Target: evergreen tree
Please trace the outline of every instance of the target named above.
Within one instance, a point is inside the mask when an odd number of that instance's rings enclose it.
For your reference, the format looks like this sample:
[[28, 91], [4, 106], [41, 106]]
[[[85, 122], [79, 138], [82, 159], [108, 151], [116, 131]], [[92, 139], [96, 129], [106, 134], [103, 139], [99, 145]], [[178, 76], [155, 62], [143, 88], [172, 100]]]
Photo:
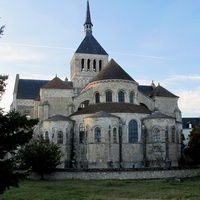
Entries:
[[2, 34], [3, 35], [4, 30], [5, 26], [6, 25], [0, 27], [0, 38]]
[[[27, 120], [26, 116], [21, 115], [20, 113], [13, 110], [5, 114], [2, 108], [0, 108], [0, 194], [1, 194], [7, 189], [11, 186], [18, 186], [19, 181], [23, 180], [26, 176], [27, 175], [23, 172], [16, 171], [17, 160], [16, 159], [16, 152], [18, 148], [22, 145], [26, 144], [32, 138], [34, 126], [38, 123], [38, 120], [34, 119]], [[5, 90], [5, 85], [6, 87], [5, 81], [7, 80], [8, 76], [6, 76], [0, 75], [0, 93], [1, 97]]]
[[193, 129], [190, 133], [189, 137], [190, 139], [188, 145], [184, 150], [184, 154], [186, 158], [187, 161], [192, 164], [200, 164], [200, 126], [198, 127], [193, 128]]
[[19, 150], [19, 154], [18, 154], [22, 162], [26, 168], [30, 168], [31, 167], [34, 172], [38, 173], [41, 177], [41, 179], [44, 179], [44, 174], [48, 174], [55, 170], [56, 166], [60, 164], [60, 159], [62, 154], [59, 146], [48, 139], [44, 139], [42, 135], [38, 135], [22, 148]]

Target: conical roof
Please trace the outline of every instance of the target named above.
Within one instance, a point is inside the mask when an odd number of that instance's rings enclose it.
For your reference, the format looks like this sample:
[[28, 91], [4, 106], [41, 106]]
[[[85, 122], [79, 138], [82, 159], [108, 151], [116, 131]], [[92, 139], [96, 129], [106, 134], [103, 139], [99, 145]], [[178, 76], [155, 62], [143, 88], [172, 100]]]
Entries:
[[118, 79], [134, 81], [134, 79], [121, 68], [112, 58], [104, 67], [99, 73], [91, 82], [102, 80], [113, 79]]
[[159, 85], [153, 90], [153, 91], [151, 95], [149, 96], [153, 97], [157, 96], [162, 97], [177, 97], [175, 98], [179, 97], [170, 92], [166, 89], [163, 87]]
[[42, 88], [49, 89], [73, 89], [73, 88], [63, 81], [56, 76], [56, 77], [43, 86]]

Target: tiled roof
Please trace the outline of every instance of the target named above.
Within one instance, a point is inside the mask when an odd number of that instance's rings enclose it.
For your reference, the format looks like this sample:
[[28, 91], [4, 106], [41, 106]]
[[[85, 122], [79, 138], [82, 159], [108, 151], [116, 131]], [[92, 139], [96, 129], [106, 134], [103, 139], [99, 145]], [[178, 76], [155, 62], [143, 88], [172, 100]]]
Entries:
[[182, 118], [182, 123], [183, 129], [188, 129], [189, 128], [189, 124], [193, 125], [192, 126], [192, 128], [199, 126], [200, 126], [200, 118]]
[[112, 58], [103, 68], [98, 74], [91, 82], [102, 80], [114, 79], [118, 79], [134, 81], [134, 79], [123, 70]]
[[111, 114], [101, 110], [101, 111], [94, 113], [96, 114], [90, 115], [90, 118], [103, 117], [118, 117], [116, 116]]
[[50, 81], [41, 88], [50, 89], [73, 89], [72, 87], [68, 85], [68, 84], [57, 77], [56, 77]]
[[159, 85], [153, 90], [153, 91], [151, 95], [149, 96], [153, 97], [157, 96], [164, 97], [179, 97], [170, 92], [166, 89], [163, 87]]
[[144, 118], [145, 119], [155, 119], [164, 118], [168, 118], [175, 119], [175, 118], [161, 113], [158, 111], [156, 111]]
[[146, 107], [141, 105], [137, 105], [128, 103], [118, 103], [115, 102], [111, 103], [101, 103], [90, 105], [87, 107], [78, 111], [71, 115], [88, 114], [90, 114], [95, 113], [101, 111], [103, 111], [109, 113], [144, 113], [149, 114], [152, 112]]
[[72, 121], [70, 118], [62, 115], [56, 115], [54, 116], [53, 116], [45, 120], [46, 121]]
[[107, 53], [94, 37], [92, 34], [88, 34], [88, 36], [87, 34], [78, 48], [75, 53], [93, 54], [108, 55]]
[[45, 84], [49, 82], [48, 80], [39, 80], [23, 79], [19, 79], [17, 91], [17, 94], [16, 98], [19, 99], [36, 99], [38, 97], [39, 93], [41, 87], [45, 85]]

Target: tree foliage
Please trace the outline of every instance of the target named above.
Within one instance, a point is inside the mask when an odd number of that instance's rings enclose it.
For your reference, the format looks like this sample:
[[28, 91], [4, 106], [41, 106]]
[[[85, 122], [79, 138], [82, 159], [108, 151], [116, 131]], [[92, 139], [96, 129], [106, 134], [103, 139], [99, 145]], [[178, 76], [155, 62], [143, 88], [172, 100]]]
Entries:
[[0, 27], [0, 39], [2, 34], [3, 35], [4, 30], [5, 26], [6, 25]]
[[0, 101], [2, 98], [3, 93], [4, 95], [6, 85], [6, 81], [8, 78], [8, 76], [6, 75], [1, 75], [0, 73]]
[[19, 156], [24, 166], [28, 168], [31, 167], [33, 171], [40, 174], [42, 180], [44, 176], [44, 174], [48, 174], [52, 172], [56, 167], [56, 166], [60, 164], [60, 159], [62, 154], [59, 146], [48, 139], [44, 139], [43, 136], [39, 135], [34, 138], [19, 151]]
[[[28, 120], [25, 115], [23, 117], [20, 113], [13, 110], [5, 114], [1, 108], [0, 109], [0, 194], [2, 194], [5, 190], [11, 186], [18, 186], [19, 181], [24, 179], [27, 175], [23, 172], [17, 172], [16, 169], [16, 151], [20, 146], [25, 144], [26, 143], [32, 138], [34, 125], [38, 124], [38, 120], [32, 119]], [[9, 77], [1, 75], [0, 76], [2, 81], [0, 83], [0, 92], [1, 96], [2, 94], [5, 90], [5, 85], [6, 87], [5, 81]]]
[[0, 27], [0, 36], [3, 35], [4, 30], [5, 26], [6, 25]]
[[190, 139], [188, 145], [184, 150], [184, 154], [186, 158], [187, 161], [192, 164], [200, 164], [200, 126], [198, 127], [193, 128], [193, 129], [190, 133], [189, 137]]

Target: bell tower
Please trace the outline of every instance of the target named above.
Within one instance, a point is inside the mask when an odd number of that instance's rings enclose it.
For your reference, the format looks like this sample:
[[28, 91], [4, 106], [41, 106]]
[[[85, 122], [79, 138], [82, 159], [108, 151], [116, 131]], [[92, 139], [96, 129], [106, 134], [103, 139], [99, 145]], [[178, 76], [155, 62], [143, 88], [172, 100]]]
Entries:
[[89, 0], [87, 0], [86, 15], [86, 17], [84, 25], [84, 30], [85, 36], [83, 40], [74, 54], [70, 64], [70, 78], [73, 83], [73, 87], [75, 88], [76, 93], [80, 93], [81, 90], [101, 71], [104, 66], [108, 61], [108, 55], [107, 53], [94, 37], [92, 33], [92, 29], [93, 25], [91, 19], [90, 11]]

